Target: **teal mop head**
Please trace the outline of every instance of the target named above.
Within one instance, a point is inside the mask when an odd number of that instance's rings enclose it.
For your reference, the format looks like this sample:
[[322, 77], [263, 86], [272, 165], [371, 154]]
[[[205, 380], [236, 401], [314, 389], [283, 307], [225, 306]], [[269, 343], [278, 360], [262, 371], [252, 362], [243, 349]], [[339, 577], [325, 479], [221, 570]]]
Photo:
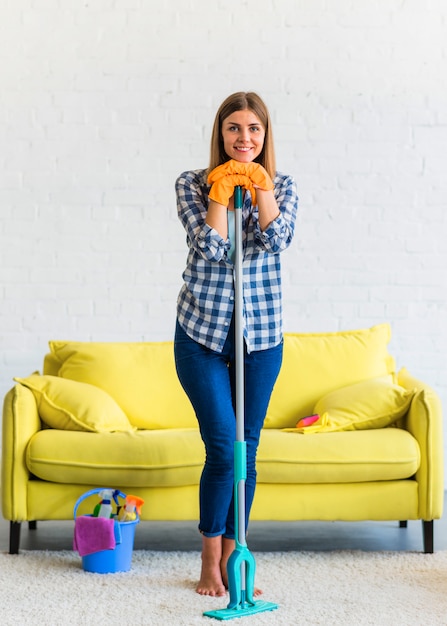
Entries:
[[250, 615], [273, 610], [277, 608], [277, 605], [273, 603], [262, 601], [258, 601], [251, 605], [247, 605], [233, 609], [229, 608], [206, 612], [204, 614], [205, 616], [212, 617], [221, 621], [244, 617]]
[[[212, 617], [221, 620], [226, 620], [237, 618], [262, 612], [274, 610], [278, 608], [276, 604], [263, 601], [254, 601], [253, 599], [255, 564], [254, 558], [246, 546], [242, 546], [236, 542], [236, 548], [230, 557], [228, 565], [230, 600], [227, 608], [223, 609], [205, 612], [205, 616]], [[244, 585], [242, 581], [244, 575], [246, 590], [243, 589]]]

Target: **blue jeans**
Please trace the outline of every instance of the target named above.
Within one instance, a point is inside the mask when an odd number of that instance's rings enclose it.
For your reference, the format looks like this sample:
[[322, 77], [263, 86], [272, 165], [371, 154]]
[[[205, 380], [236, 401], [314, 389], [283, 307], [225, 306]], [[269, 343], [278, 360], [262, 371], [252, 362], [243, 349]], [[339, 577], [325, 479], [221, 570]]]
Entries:
[[[200, 483], [200, 518], [199, 529], [207, 538], [221, 535], [231, 539], [235, 538], [234, 510], [234, 443], [236, 436], [235, 401], [235, 363], [234, 322], [232, 324], [222, 353], [215, 352], [196, 342], [187, 335], [177, 321], [174, 344], [176, 368], [179, 379], [194, 408], [205, 447], [206, 457]], [[246, 349], [244, 358], [245, 374], [245, 438], [247, 449], [246, 509], [246, 528], [254, 495], [256, 482], [256, 455], [260, 436], [272, 390], [281, 367], [283, 346], [282, 342], [273, 348], [247, 354]]]

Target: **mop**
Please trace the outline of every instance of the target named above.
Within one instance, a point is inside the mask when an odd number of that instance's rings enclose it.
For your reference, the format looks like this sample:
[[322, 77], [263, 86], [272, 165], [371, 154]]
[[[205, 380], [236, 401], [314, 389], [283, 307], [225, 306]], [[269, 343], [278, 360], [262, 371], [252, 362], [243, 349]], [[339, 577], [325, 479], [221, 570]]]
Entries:
[[245, 484], [247, 472], [246, 453], [246, 445], [244, 432], [244, 364], [243, 323], [243, 274], [242, 263], [243, 259], [242, 236], [242, 187], [236, 185], [234, 195], [235, 223], [235, 347], [236, 369], [236, 440], [234, 444], [234, 480], [235, 522], [235, 548], [228, 561], [227, 568], [230, 598], [229, 604], [223, 609], [205, 612], [203, 615], [221, 620], [227, 620], [276, 609], [278, 604], [253, 599], [255, 571], [256, 567], [255, 560], [246, 543], [245, 504]]

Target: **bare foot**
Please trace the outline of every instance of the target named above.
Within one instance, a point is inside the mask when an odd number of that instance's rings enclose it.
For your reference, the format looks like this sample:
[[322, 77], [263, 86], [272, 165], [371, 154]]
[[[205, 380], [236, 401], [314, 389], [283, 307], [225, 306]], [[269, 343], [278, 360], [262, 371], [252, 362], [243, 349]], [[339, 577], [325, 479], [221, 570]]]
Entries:
[[226, 596], [226, 590], [220, 575], [220, 569], [218, 566], [217, 571], [210, 570], [202, 564], [201, 578], [196, 588], [198, 594], [216, 597]]
[[220, 564], [222, 556], [222, 537], [220, 536], [211, 538], [202, 536], [202, 564], [200, 580], [196, 588], [197, 594], [218, 597], [226, 595], [226, 590], [222, 578]]

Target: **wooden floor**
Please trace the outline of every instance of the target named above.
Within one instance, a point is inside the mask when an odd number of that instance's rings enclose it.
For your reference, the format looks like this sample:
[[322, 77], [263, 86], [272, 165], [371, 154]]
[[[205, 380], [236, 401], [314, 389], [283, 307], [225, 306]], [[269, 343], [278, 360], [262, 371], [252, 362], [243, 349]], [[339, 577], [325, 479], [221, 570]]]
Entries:
[[[303, 550], [318, 551], [341, 550], [385, 551], [408, 551], [423, 552], [423, 543], [422, 522], [409, 520], [407, 528], [400, 528], [397, 522], [251, 522], [247, 541], [251, 551], [299, 551]], [[141, 522], [137, 528], [135, 538], [135, 549], [143, 549], [165, 551], [175, 551], [201, 550], [201, 539], [195, 522]], [[74, 524], [71, 520], [63, 522], [38, 522], [36, 530], [29, 530], [27, 522], [22, 524], [20, 548], [24, 550], [71, 550]], [[434, 524], [434, 551], [447, 550], [447, 518], [445, 514], [441, 520], [436, 520]], [[0, 551], [5, 552], [9, 551], [9, 522], [0, 518]]]

